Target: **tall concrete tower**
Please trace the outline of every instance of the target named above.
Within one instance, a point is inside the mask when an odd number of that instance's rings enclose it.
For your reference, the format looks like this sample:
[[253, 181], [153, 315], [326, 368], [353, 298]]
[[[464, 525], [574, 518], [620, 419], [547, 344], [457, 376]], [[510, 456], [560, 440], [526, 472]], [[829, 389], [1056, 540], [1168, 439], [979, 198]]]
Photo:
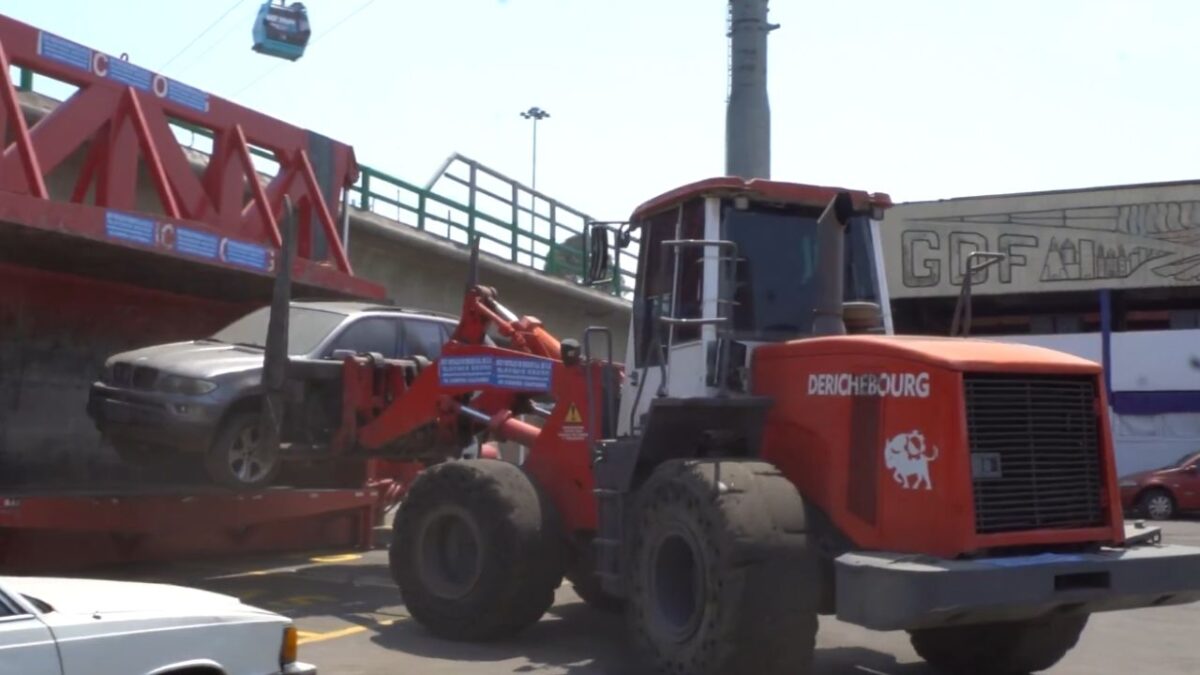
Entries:
[[768, 0], [729, 0], [730, 70], [726, 125], [726, 174], [746, 178], [770, 178], [770, 114], [767, 87], [767, 34], [780, 26], [767, 23]]

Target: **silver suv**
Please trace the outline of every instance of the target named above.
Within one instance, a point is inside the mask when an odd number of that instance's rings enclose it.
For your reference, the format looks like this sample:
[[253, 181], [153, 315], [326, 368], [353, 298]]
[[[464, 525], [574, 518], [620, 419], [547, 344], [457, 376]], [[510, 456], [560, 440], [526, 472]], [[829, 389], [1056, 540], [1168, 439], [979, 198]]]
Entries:
[[[142, 464], [159, 461], [165, 453], [203, 453], [207, 474], [217, 483], [241, 489], [265, 487], [273, 481], [282, 464], [278, 450], [260, 447], [257, 441], [262, 390], [261, 375], [270, 309], [266, 306], [240, 318], [212, 336], [198, 340], [154, 346], [117, 354], [107, 360], [101, 381], [92, 384], [87, 410], [97, 427], [125, 462]], [[293, 301], [290, 306], [288, 345], [292, 360], [338, 360], [335, 352], [377, 353], [389, 358], [423, 357], [434, 361], [458, 323], [448, 315], [362, 303]]]

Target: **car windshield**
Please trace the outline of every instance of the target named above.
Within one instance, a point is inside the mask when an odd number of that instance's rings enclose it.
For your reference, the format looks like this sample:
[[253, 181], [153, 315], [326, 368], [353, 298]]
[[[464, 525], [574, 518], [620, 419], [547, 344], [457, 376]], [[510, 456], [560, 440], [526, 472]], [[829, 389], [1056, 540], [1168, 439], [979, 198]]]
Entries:
[[1195, 462], [1200, 461], [1200, 452], [1191, 452], [1184, 455], [1176, 462], [1170, 466], [1173, 468], [1185, 467]]
[[[340, 313], [292, 306], [289, 314], [288, 351], [290, 355], [299, 356], [311, 353], [334, 328], [340, 324], [347, 315]], [[237, 320], [212, 336], [212, 340], [226, 343], [259, 348], [265, 348], [270, 312], [270, 307], [264, 307]]]

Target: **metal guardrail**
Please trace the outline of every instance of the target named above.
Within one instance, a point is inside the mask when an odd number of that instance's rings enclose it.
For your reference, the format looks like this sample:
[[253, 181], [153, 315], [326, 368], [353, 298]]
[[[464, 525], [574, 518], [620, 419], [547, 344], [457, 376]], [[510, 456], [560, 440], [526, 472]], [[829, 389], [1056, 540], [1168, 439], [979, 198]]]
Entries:
[[[480, 236], [480, 251], [547, 275], [585, 286], [589, 260], [588, 231], [595, 219], [474, 160], [456, 153], [448, 158], [428, 184], [423, 187], [361, 164], [359, 180], [350, 188], [350, 206], [464, 245], [474, 236]], [[626, 248], [617, 248], [612, 260], [610, 279], [592, 287], [626, 299], [632, 298], [639, 242], [636, 236]], [[211, 131], [180, 122], [172, 124], [178, 141], [191, 149], [207, 154], [211, 153]], [[260, 148], [251, 148], [257, 169], [266, 176], [273, 176], [278, 167], [271, 153]], [[19, 88], [35, 92], [32, 72], [20, 68]]]
[[[481, 250], [516, 264], [584, 285], [589, 264], [588, 231], [595, 219], [539, 192], [472, 159], [456, 154], [448, 158], [427, 186], [421, 187], [369, 167], [360, 167], [361, 177], [352, 190], [352, 203], [361, 210], [369, 211], [429, 233], [464, 244], [475, 236], [479, 237]], [[633, 241], [628, 249], [618, 249], [613, 259], [611, 279], [602, 286], [608, 293], [628, 298], [632, 295], [636, 262], [637, 243]]]

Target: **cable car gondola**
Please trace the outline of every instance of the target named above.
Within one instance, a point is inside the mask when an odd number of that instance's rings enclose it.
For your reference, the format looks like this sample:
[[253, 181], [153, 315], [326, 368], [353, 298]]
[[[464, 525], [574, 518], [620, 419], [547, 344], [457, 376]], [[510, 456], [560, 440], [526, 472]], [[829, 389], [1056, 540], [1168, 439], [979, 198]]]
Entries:
[[268, 0], [260, 7], [253, 30], [254, 50], [259, 53], [295, 61], [303, 55], [311, 36], [311, 30], [305, 6], [299, 2], [286, 5], [284, 0]]

